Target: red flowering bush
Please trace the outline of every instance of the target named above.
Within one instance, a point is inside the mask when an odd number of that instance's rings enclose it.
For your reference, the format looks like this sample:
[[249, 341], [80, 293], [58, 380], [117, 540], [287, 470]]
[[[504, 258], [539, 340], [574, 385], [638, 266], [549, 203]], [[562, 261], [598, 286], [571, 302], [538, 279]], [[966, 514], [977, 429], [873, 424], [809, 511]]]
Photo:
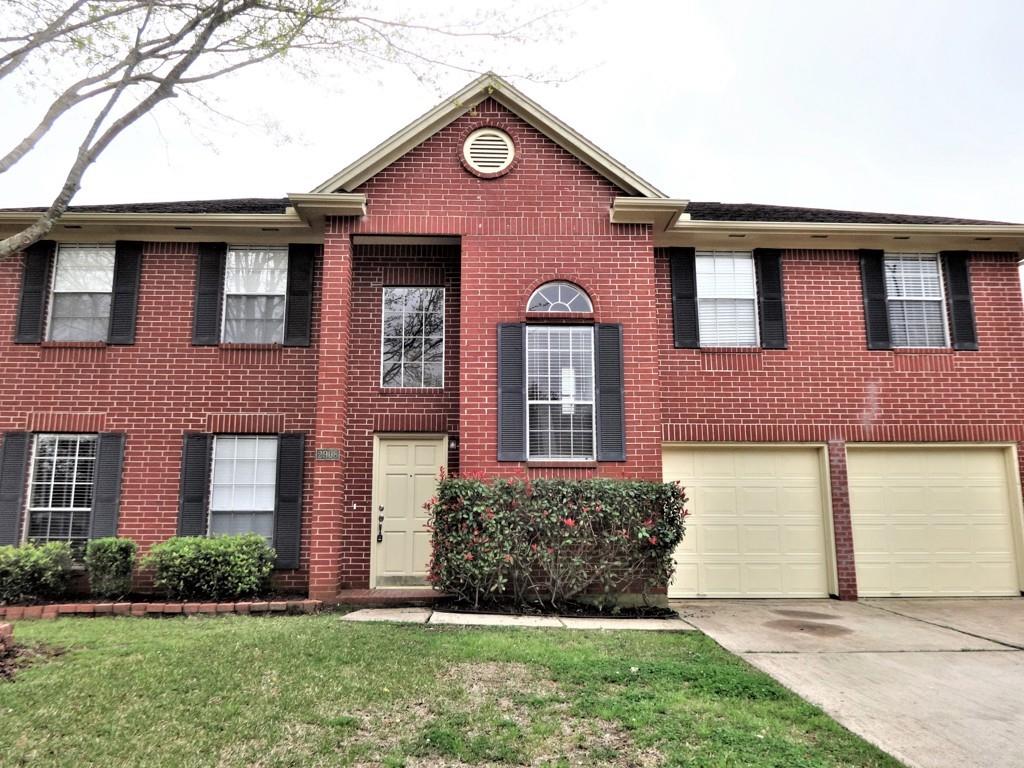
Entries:
[[646, 592], [667, 583], [673, 570], [673, 552], [683, 537], [686, 497], [678, 484], [622, 480], [491, 480], [442, 477], [436, 498], [427, 503], [434, 538], [429, 577], [436, 587], [475, 607], [501, 605], [524, 607], [531, 604], [558, 609], [585, 598], [608, 605], [617, 594], [628, 591]]

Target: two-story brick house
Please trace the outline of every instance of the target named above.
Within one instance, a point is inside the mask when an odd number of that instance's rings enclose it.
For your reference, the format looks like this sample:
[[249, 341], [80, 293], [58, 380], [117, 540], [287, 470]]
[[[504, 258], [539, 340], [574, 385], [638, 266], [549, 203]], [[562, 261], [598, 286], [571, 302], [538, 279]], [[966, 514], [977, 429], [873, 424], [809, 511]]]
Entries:
[[[954, 219], [698, 202], [668, 198], [502, 80], [490, 74], [474, 82], [311, 192], [278, 198], [75, 207], [46, 240], [0, 265], [0, 432], [0, 543], [122, 534], [147, 546], [173, 535], [257, 531], [278, 548], [278, 583], [328, 600], [343, 590], [422, 585], [429, 545], [421, 503], [432, 494], [439, 468], [488, 476], [663, 478], [686, 485], [692, 514], [670, 596], [1018, 595], [1024, 580], [1019, 447], [1024, 443], [1024, 305], [1017, 276], [1024, 226]], [[0, 211], [4, 231], [30, 220], [32, 211]]]

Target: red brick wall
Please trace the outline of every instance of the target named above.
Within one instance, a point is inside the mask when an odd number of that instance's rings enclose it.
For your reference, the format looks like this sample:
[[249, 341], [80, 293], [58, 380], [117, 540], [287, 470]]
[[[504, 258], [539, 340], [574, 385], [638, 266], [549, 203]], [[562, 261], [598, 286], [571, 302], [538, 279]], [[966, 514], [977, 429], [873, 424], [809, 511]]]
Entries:
[[1024, 377], [1024, 310], [1014, 254], [975, 254], [970, 265], [980, 350], [975, 352], [901, 350], [873, 351], [867, 350], [858, 258], [854, 251], [797, 250], [784, 252], [783, 265], [789, 349], [715, 351], [674, 348], [668, 256], [660, 249], [656, 254], [661, 358], [663, 437], [668, 441], [828, 442], [840, 597], [857, 597], [844, 445], [849, 442], [1017, 442], [1024, 474], [1024, 401], [1020, 384]]
[[[317, 323], [315, 319], [311, 348], [234, 349], [190, 346], [196, 259], [194, 244], [152, 244], [145, 246], [134, 346], [86, 347], [12, 344], [13, 328], [21, 279], [21, 259], [0, 261], [0, 340], [3, 374], [0, 378], [0, 430], [65, 431], [119, 431], [127, 433], [118, 534], [136, 539], [143, 549], [176, 533], [182, 435], [183, 431], [280, 430], [313, 432], [316, 385]], [[306, 583], [304, 573], [281, 574], [282, 585], [300, 588]], [[309, 525], [303, 530], [303, 552], [308, 551]], [[314, 319], [320, 316], [318, 296], [314, 296]], [[228, 414], [250, 414], [232, 418]]]
[[[610, 225], [608, 212], [613, 198], [622, 193], [580, 161], [490, 99], [420, 145], [356, 190], [368, 195], [369, 215], [361, 220], [339, 219], [328, 222], [329, 241], [359, 234], [460, 236], [461, 241], [459, 338], [452, 335], [454, 324], [449, 325], [448, 353], [458, 345], [457, 391], [448, 386], [443, 396], [379, 393], [379, 291], [374, 293], [374, 268], [361, 269], [357, 256], [353, 281], [353, 307], [355, 332], [350, 353], [349, 468], [346, 472], [344, 539], [338, 559], [342, 586], [366, 587], [369, 576], [369, 547], [372, 417], [406, 419], [428, 407], [452, 429], [458, 427], [459, 451], [449, 459], [464, 472], [553, 474], [556, 470], [496, 461], [496, 328], [499, 322], [524, 320], [526, 301], [535, 286], [548, 279], [568, 279], [586, 287], [595, 304], [595, 320], [624, 324], [628, 461], [559, 471], [560, 475], [660, 477], [659, 358], [650, 227]], [[483, 124], [501, 127], [513, 137], [518, 155], [513, 172], [496, 179], [479, 179], [461, 166], [460, 151], [465, 135]]]
[[783, 261], [789, 349], [731, 353], [673, 348], [668, 257], [660, 250], [657, 259], [664, 436], [670, 440], [724, 440], [871, 441], [1024, 440], [1024, 400], [1020, 397], [1024, 366], [1024, 312], [1014, 254], [976, 254], [970, 263], [980, 348], [978, 352], [871, 351], [867, 350], [858, 258], [854, 251], [785, 251]]

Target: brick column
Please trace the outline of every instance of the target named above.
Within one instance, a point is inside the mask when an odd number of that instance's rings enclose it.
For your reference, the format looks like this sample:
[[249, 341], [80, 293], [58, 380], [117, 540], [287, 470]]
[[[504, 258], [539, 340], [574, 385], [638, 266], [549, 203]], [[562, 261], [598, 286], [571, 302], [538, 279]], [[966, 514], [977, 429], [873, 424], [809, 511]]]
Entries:
[[847, 471], [845, 440], [834, 439], [828, 442], [829, 464], [834, 535], [839, 597], [842, 600], [857, 600], [857, 587]]
[[345, 427], [348, 409], [348, 358], [350, 339], [350, 314], [352, 283], [351, 241], [335, 219], [328, 219], [326, 227], [323, 252], [315, 433], [313, 440], [313, 448], [339, 448], [341, 453], [341, 461], [314, 461], [312, 475], [312, 504], [310, 524], [309, 598], [329, 600], [337, 596], [341, 561], [344, 484], [344, 468], [348, 458]]

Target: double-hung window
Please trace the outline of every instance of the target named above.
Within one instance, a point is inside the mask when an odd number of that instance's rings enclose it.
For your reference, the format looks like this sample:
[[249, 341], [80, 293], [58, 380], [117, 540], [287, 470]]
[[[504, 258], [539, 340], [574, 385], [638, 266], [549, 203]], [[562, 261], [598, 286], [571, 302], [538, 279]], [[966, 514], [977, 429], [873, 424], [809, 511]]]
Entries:
[[282, 343], [284, 339], [287, 288], [288, 284], [288, 249], [284, 247], [232, 247], [227, 250], [224, 278], [224, 295], [222, 341], [226, 343], [248, 343], [265, 344]]
[[444, 331], [445, 293], [442, 287], [385, 287], [383, 291], [382, 318], [381, 387], [439, 388], [444, 386]]
[[526, 367], [528, 458], [546, 460], [595, 460], [594, 377], [594, 332], [591, 326], [530, 326], [526, 326]]
[[108, 337], [115, 262], [115, 249], [113, 245], [61, 245], [57, 253], [52, 292], [48, 339], [55, 341], [106, 341]]
[[697, 251], [695, 258], [698, 322], [701, 347], [739, 347], [759, 345], [757, 300], [754, 258], [752, 252], [714, 251]]
[[212, 535], [227, 535], [255, 533], [265, 537], [269, 542], [273, 542], [277, 476], [278, 436], [215, 436], [213, 450], [213, 466], [209, 510], [209, 530]]
[[892, 345], [896, 347], [944, 347], [949, 345], [944, 289], [939, 255], [922, 253], [886, 253], [884, 263], [886, 296]]
[[27, 539], [37, 542], [67, 541], [78, 548], [88, 540], [92, 510], [97, 446], [97, 434], [37, 434], [34, 441], [29, 493]]

